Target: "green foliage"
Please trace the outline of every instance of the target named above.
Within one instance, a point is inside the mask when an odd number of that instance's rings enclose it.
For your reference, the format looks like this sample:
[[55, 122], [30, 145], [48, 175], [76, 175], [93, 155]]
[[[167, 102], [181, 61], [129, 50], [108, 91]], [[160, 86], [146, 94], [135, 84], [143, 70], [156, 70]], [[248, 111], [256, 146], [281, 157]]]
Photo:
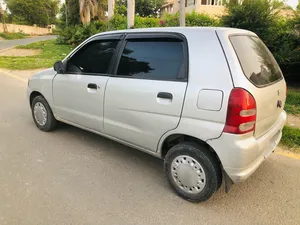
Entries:
[[6, 3], [9, 10], [11, 14], [12, 22], [18, 23], [21, 24], [31, 25], [35, 24], [41, 26], [45, 26], [50, 24], [54, 24], [56, 21], [56, 16], [58, 12], [58, 8], [59, 0], [5, 0]]
[[298, 128], [293, 127], [285, 126], [283, 130], [283, 136], [282, 134], [281, 144], [282, 144], [290, 148], [291, 150], [298, 151], [300, 150], [300, 129]]
[[105, 23], [100, 21], [96, 21], [88, 25], [79, 25], [67, 27], [61, 32], [59, 37], [57, 39], [57, 44], [62, 44], [77, 45], [81, 43], [85, 40], [93, 35], [106, 30], [106, 25]]
[[254, 32], [264, 41], [271, 51], [278, 62], [285, 76], [286, 75], [299, 74], [300, 62], [300, 32], [295, 30], [297, 22], [299, 24], [295, 18], [289, 19], [279, 16], [279, 11], [283, 6], [283, 2], [264, 0], [254, 0], [252, 1], [245, 1], [241, 4], [237, 4], [231, 3], [227, 5], [227, 15], [224, 15], [221, 19], [221, 23], [225, 26], [246, 29]]
[[121, 0], [117, 0], [115, 5], [114, 14], [116, 15], [127, 16], [127, 7], [126, 3], [127, 4], [126, 2]]
[[66, 0], [65, 2], [60, 9], [59, 16], [59, 26], [63, 28], [63, 27], [68, 26], [74, 26], [81, 23], [80, 19], [79, 2], [78, 0]]
[[273, 38], [269, 29], [273, 27], [274, 25], [277, 14], [272, 6], [272, 2], [271, 4], [268, 0], [255, 0], [251, 1], [244, 1], [240, 4], [231, 3], [227, 5], [227, 14], [222, 17], [222, 21], [225, 26], [238, 28], [245, 29], [252, 31], [259, 35], [266, 43], [271, 42]]
[[135, 18], [135, 28], [144, 28], [159, 27], [160, 23], [159, 25], [160, 20], [158, 18], [148, 17], [143, 17], [145, 18], [137, 16]]
[[215, 19], [206, 14], [201, 14], [194, 12], [191, 13], [186, 15], [186, 26], [219, 26], [219, 20], [217, 19]]
[[[94, 22], [87, 26], [80, 25], [69, 27], [64, 29], [57, 41], [57, 43], [62, 44], [69, 44], [76, 45], [80, 43], [92, 35], [98, 33], [105, 31], [112, 30], [122, 30], [127, 28], [127, 20], [126, 16], [116, 14], [107, 22], [107, 26], [104, 22]], [[165, 27], [178, 26], [179, 24], [179, 15], [177, 14], [174, 15], [166, 14], [162, 20], [157, 18], [151, 17], [145, 17], [135, 16], [135, 28]], [[187, 15], [187, 26], [217, 26], [219, 23], [219, 21], [204, 14], [198, 14], [194, 12]]]
[[[157, 17], [158, 13], [165, 1], [166, 0], [135, 0], [135, 11], [136, 15], [138, 15], [142, 17]], [[116, 2], [115, 9], [115, 13], [121, 15], [126, 16], [127, 14], [127, 0], [117, 0]]]
[[127, 20], [126, 16], [122, 16], [117, 14], [115, 15], [109, 20], [108, 25], [108, 30], [119, 30], [126, 29], [127, 27]]
[[298, 90], [299, 91], [291, 89], [287, 91], [289, 92], [288, 93], [285, 106], [285, 109], [288, 113], [296, 115], [300, 115], [300, 91]]
[[41, 49], [42, 51], [40, 55], [23, 57], [10, 57], [0, 56], [0, 67], [3, 68], [18, 70], [34, 69], [41, 68], [48, 68], [53, 66], [54, 62], [61, 60], [66, 57], [66, 55], [73, 49], [67, 45], [56, 45], [55, 40], [39, 42], [23, 46], [16, 47], [22, 49]]
[[179, 13], [175, 13], [177, 14], [165, 14], [161, 21], [161, 26], [166, 27], [175, 27], [179, 26]]
[[164, 3], [164, 0], [136, 0], [136, 7], [135, 5], [136, 14], [138, 14], [140, 16], [145, 17], [152, 16], [157, 17], [158, 12], [161, 8]]
[[20, 33], [0, 33], [0, 37], [1, 37], [7, 40], [22, 39], [27, 37], [29, 36], [23, 33], [19, 32]]
[[[186, 14], [186, 26], [191, 26], [189, 27], [196, 26], [219, 26], [219, 20], [209, 16], [209, 15], [201, 13], [197, 13], [193, 11], [192, 13], [188, 14]], [[174, 27], [179, 26], [179, 13], [175, 13], [177, 14], [165, 14], [163, 18], [162, 17], [161, 25], [164, 27]]]

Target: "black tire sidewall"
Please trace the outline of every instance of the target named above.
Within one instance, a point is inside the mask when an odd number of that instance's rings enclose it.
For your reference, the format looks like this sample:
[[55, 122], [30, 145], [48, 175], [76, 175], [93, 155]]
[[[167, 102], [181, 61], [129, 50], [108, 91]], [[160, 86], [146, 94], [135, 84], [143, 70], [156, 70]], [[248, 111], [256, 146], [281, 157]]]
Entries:
[[[41, 96], [38, 96], [33, 99], [31, 107], [32, 113], [32, 115], [34, 122], [39, 129], [43, 131], [49, 131], [53, 130], [56, 125], [57, 122], [54, 117], [51, 109], [49, 105], [45, 99]], [[39, 124], [37, 122], [34, 115], [34, 107], [38, 102], [42, 103], [44, 106], [47, 112], [47, 121], [45, 125], [43, 126], [42, 126]]]
[[[179, 196], [189, 201], [194, 202], [200, 202], [208, 200], [219, 188], [220, 179], [219, 175], [220, 173], [220, 169], [217, 162], [214, 158], [210, 153], [209, 150], [202, 146], [192, 143], [183, 143], [175, 146], [169, 151], [165, 158], [164, 165], [165, 174], [169, 183], [171, 186]], [[196, 194], [188, 193], [182, 190], [175, 182], [172, 176], [171, 170], [171, 166], [174, 159], [181, 155], [186, 155], [191, 157], [198, 161], [202, 167], [205, 173], [206, 177], [206, 183], [204, 188], [201, 192]]]

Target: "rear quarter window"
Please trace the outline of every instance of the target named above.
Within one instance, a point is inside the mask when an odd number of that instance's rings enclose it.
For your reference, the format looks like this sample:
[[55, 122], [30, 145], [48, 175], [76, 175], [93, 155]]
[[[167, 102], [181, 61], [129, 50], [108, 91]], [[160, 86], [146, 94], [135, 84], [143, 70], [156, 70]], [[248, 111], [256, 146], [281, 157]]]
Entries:
[[243, 71], [246, 77], [255, 85], [259, 87], [266, 86], [276, 82], [282, 79], [282, 74], [280, 69], [275, 59], [272, 54], [262, 41], [258, 37], [252, 36], [239, 35], [237, 36], [231, 36], [230, 40], [236, 53]]

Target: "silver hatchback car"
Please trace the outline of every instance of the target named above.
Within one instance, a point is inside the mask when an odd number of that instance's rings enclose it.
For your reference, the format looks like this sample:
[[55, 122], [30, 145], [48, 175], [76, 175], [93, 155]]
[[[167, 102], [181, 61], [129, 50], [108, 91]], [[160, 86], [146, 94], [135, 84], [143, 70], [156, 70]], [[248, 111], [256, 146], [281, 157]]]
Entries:
[[225, 28], [199, 28], [164, 28], [127, 30], [101, 33], [90, 38], [80, 45], [62, 61], [55, 63], [54, 68], [39, 73], [30, 78], [28, 86], [28, 96], [35, 124], [41, 131], [52, 131], [59, 121], [96, 133], [163, 159], [166, 178], [177, 194], [190, 201], [197, 202], [208, 200], [220, 187], [223, 179], [227, 192], [233, 183], [238, 183], [248, 178], [278, 145], [287, 116], [283, 109], [286, 97], [286, 84], [281, 71], [273, 56], [261, 40], [254, 33], [244, 30]]

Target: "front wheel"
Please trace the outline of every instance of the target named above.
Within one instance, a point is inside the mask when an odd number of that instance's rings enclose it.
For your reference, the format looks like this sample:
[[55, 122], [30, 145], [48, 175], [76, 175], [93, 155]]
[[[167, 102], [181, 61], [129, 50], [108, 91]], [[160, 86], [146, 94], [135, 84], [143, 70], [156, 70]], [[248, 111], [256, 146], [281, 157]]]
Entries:
[[212, 152], [205, 147], [192, 142], [185, 142], [177, 145], [170, 149], [165, 158], [164, 164], [164, 168], [166, 176], [170, 185], [180, 197], [192, 202], [202, 202], [208, 200], [220, 187], [222, 180], [222, 174], [220, 165]]
[[57, 125], [57, 121], [54, 117], [53, 113], [49, 105], [45, 99], [45, 98], [41, 96], [38, 96], [33, 99], [32, 104], [31, 106], [33, 119], [37, 127], [41, 130], [47, 132], [54, 130]]

